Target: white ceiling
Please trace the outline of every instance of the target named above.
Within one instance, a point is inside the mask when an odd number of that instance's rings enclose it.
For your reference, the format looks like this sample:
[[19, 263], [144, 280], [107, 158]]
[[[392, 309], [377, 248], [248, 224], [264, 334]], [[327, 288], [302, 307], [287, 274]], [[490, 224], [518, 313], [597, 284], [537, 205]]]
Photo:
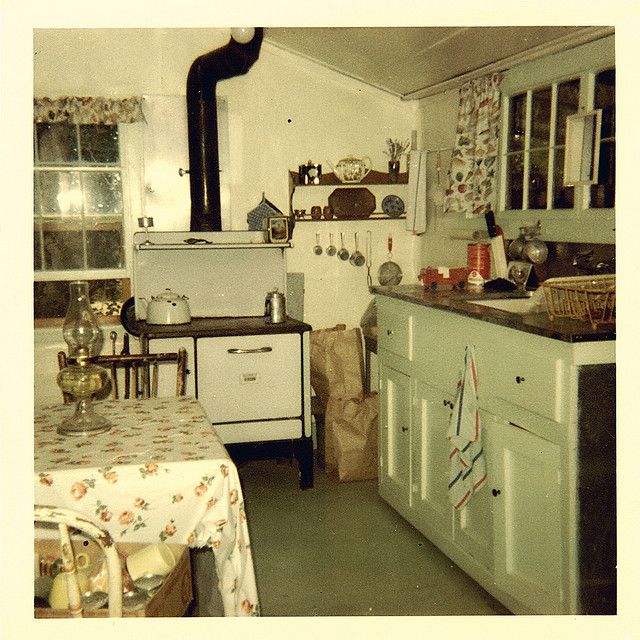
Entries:
[[415, 99], [445, 90], [464, 79], [477, 74], [506, 69], [515, 64], [584, 43], [610, 33], [614, 30], [605, 27], [545, 26], [441, 27], [266, 27], [264, 41], [316, 61], [329, 68], [406, 99]]

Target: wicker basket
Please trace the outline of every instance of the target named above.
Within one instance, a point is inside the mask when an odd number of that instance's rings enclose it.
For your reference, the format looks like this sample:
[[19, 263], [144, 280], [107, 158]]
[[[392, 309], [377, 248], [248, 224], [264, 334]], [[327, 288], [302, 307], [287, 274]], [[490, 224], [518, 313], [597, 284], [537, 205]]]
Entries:
[[591, 276], [552, 278], [545, 281], [542, 285], [546, 301], [548, 314], [551, 320], [558, 317], [566, 317], [590, 322], [593, 328], [597, 328], [598, 324], [615, 322], [616, 292], [615, 275], [597, 275]]

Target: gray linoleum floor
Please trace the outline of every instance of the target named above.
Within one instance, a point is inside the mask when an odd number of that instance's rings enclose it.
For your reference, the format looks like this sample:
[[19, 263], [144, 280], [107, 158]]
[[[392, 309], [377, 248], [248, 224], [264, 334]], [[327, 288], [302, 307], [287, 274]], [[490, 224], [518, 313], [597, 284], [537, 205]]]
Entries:
[[509, 615], [508, 611], [465, 574], [379, 497], [375, 480], [340, 484], [316, 467], [314, 488], [302, 491], [298, 487], [297, 466], [286, 461], [250, 461], [238, 467], [245, 496], [262, 616], [376, 616]]

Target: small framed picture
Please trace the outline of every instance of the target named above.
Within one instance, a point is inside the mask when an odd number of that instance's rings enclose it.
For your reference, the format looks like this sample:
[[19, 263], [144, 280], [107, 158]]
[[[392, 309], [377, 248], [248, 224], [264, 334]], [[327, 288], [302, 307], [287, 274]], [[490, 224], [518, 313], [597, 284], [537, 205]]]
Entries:
[[289, 241], [289, 219], [285, 216], [274, 216], [268, 218], [268, 241], [272, 243], [285, 243]]

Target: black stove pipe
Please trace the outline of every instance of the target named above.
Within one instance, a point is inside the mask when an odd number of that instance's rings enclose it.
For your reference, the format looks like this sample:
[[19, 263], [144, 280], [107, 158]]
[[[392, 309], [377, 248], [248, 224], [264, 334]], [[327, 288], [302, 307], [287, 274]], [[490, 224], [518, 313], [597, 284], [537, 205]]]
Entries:
[[190, 231], [222, 231], [220, 192], [216, 91], [216, 85], [218, 81], [245, 74], [258, 58], [263, 36], [263, 28], [256, 28], [253, 39], [245, 44], [237, 42], [232, 38], [227, 45], [196, 58], [192, 64], [188, 74], [186, 91], [187, 97], [190, 192], [191, 190], [191, 210]]

